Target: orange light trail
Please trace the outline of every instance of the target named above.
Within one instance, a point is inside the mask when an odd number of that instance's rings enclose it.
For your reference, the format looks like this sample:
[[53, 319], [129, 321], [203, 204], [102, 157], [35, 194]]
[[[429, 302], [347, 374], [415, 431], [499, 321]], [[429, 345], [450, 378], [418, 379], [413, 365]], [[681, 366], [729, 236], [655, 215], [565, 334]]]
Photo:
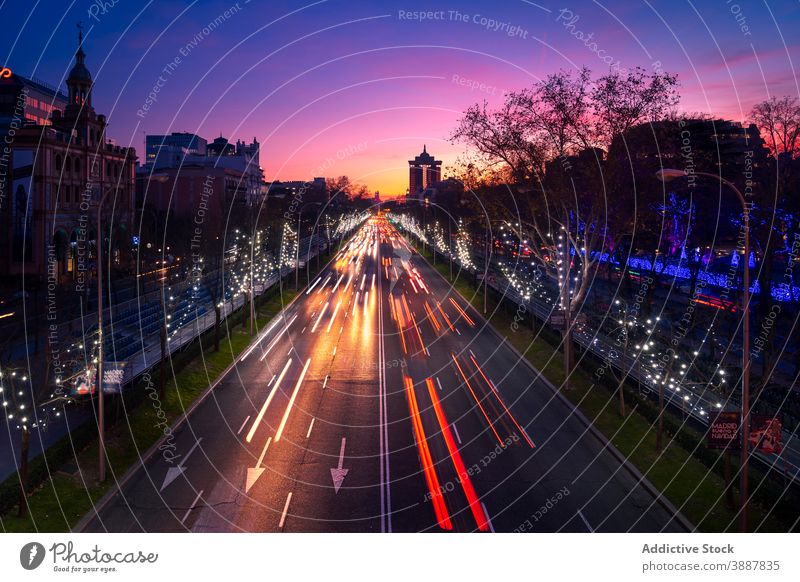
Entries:
[[477, 523], [479, 530], [484, 532], [489, 530], [487, 515], [484, 511], [454, 439], [449, 425], [435, 389], [434, 384], [431, 378], [427, 378], [426, 382], [437, 419], [439, 423], [453, 464], [468, 501], [470, 509]]
[[401, 311], [398, 307], [394, 305], [395, 299], [392, 297], [390, 301], [391, 311], [392, 309], [393, 316], [398, 326], [400, 333], [401, 341], [404, 354], [408, 352], [406, 343], [404, 338], [404, 334], [403, 330], [404, 324]]
[[441, 326], [426, 301], [424, 304], [425, 309], [434, 328], [437, 333], [441, 330]]
[[445, 313], [442, 309], [440, 304], [441, 303], [437, 302], [437, 307], [447, 324], [451, 331], [455, 331], [453, 326], [449, 319]]
[[470, 383], [463, 371], [454, 354], [450, 354], [467, 387], [477, 404], [480, 410], [487, 421], [492, 431], [496, 437], [501, 447], [505, 447], [504, 443], [486, 412], [484, 408], [481, 404]]
[[470, 358], [484, 380], [489, 386], [496, 398], [519, 431], [523, 436], [531, 448], [535, 448], [534, 444], [529, 437], [526, 432], [520, 425], [505, 404], [492, 382], [488, 379], [475, 359], [471, 354]]
[[329, 333], [334, 322], [336, 318], [338, 312], [341, 306], [341, 301], [338, 301], [330, 320], [327, 328], [326, 333]]
[[451, 296], [449, 299], [459, 312], [468, 324], [472, 327], [474, 327], [474, 322], [458, 304]]
[[403, 298], [404, 307], [408, 318], [413, 325], [419, 339], [423, 354], [425, 349], [425, 345], [422, 339], [421, 334], [414, 317], [409, 308], [406, 297], [404, 293]]
[[425, 477], [431, 497], [438, 524], [442, 529], [449, 530], [453, 528], [435, 469], [420, 417], [419, 410], [411, 378], [404, 375], [404, 382], [411, 412], [411, 417]]
[[327, 310], [329, 305], [329, 300], [325, 305], [317, 320], [312, 328], [311, 332], [314, 333], [316, 330], [322, 318]]

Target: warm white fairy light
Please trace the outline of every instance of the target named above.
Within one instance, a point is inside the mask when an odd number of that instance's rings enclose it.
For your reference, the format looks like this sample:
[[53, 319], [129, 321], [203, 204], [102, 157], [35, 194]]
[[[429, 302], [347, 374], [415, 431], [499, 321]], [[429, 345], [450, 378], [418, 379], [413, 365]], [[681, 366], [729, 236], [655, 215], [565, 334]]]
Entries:
[[470, 244], [469, 234], [464, 226], [463, 222], [460, 219], [456, 239], [456, 255], [461, 266], [466, 269], [474, 269], [475, 265], [472, 260], [469, 250]]

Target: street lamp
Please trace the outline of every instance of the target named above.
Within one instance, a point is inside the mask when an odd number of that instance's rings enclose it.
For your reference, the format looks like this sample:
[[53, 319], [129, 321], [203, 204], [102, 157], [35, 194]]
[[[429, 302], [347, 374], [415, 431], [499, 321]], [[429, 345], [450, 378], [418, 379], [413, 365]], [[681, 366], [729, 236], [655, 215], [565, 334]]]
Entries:
[[[299, 253], [300, 233], [302, 212], [306, 207], [316, 205], [322, 205], [322, 202], [310, 202], [303, 205], [298, 212], [298, 218], [297, 241], [296, 250], [295, 273], [295, 290], [299, 290]], [[306, 264], [307, 270], [307, 284], [310, 277], [309, 275], [308, 264], [310, 253], [311, 238], [313, 238], [313, 229], [312, 231], [312, 236], [309, 240], [307, 250]]]
[[103, 373], [104, 344], [103, 331], [102, 252], [102, 234], [101, 219], [102, 207], [111, 190], [107, 190], [102, 196], [97, 207], [96, 255], [97, 271], [97, 314], [98, 336], [98, 359], [95, 380], [98, 392], [98, 423], [99, 445], [99, 481], [104, 483], [106, 476], [105, 425], [104, 412]]
[[[742, 305], [743, 317], [742, 381], [741, 413], [742, 417], [741, 469], [740, 482], [740, 528], [742, 532], [747, 532], [747, 506], [749, 481], [748, 476], [749, 457], [748, 453], [749, 435], [749, 369], [750, 363], [749, 318], [750, 286], [749, 261], [750, 251], [749, 228], [749, 210], [747, 202], [740, 190], [732, 183], [719, 175], [703, 172], [693, 172], [697, 175], [713, 178], [726, 185], [735, 192], [742, 206], [744, 219], [744, 259]], [[676, 169], [663, 169], [656, 172], [656, 177], [664, 183], [688, 176], [685, 171]]]

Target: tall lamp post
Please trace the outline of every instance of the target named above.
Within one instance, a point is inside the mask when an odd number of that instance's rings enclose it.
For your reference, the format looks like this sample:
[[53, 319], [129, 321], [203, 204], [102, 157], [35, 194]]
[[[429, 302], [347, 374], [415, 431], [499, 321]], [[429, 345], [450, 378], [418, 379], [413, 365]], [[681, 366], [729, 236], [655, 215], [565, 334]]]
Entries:
[[[299, 290], [299, 247], [301, 238], [300, 233], [302, 213], [306, 207], [316, 205], [322, 205], [322, 202], [310, 202], [303, 205], [298, 212], [298, 218], [297, 241], [296, 250], [295, 273], [295, 291]], [[311, 238], [309, 240], [307, 250], [306, 264], [307, 270], [307, 278], [309, 277], [308, 264], [310, 253]], [[313, 230], [312, 235], [313, 237]]]
[[[740, 488], [740, 531], [747, 532], [747, 507], [749, 482], [748, 475], [749, 456], [748, 452], [749, 440], [749, 400], [750, 396], [749, 383], [750, 349], [749, 316], [750, 290], [750, 278], [749, 267], [750, 247], [749, 210], [746, 199], [738, 188], [734, 184], [718, 175], [704, 172], [694, 172], [694, 174], [712, 178], [724, 184], [735, 192], [742, 206], [744, 219], [744, 259], [742, 305], [743, 319], [742, 376], [742, 391], [741, 406], [742, 428]], [[664, 183], [687, 176], [686, 171], [675, 169], [663, 169], [656, 172], [656, 177]]]
[[102, 196], [97, 207], [96, 253], [97, 273], [97, 314], [98, 336], [98, 360], [96, 370], [96, 385], [98, 393], [98, 423], [99, 445], [99, 481], [104, 482], [106, 478], [106, 459], [104, 405], [103, 376], [104, 343], [103, 332], [103, 319], [102, 260], [102, 229], [101, 222], [102, 207], [108, 195], [111, 191], [107, 190]]

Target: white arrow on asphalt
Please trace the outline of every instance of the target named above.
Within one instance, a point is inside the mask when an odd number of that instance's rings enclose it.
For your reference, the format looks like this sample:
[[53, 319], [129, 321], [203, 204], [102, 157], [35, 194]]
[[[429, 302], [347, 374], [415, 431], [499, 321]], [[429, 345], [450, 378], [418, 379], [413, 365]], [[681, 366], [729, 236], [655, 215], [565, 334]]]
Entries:
[[169, 467], [163, 483], [160, 489], [162, 491], [175, 480], [178, 476], [182, 475], [186, 468], [184, 465], [188, 459], [200, 443], [203, 437], [200, 437], [191, 448], [176, 467]]
[[342, 437], [341, 445], [338, 463], [338, 467], [330, 469], [331, 474], [336, 494], [338, 492], [349, 469], [343, 469], [343, 462], [346, 442], [346, 438]]
[[247, 493], [266, 469], [261, 466], [267, 450], [273, 438], [269, 437], [254, 468], [247, 468], [246, 485], [245, 489]]

